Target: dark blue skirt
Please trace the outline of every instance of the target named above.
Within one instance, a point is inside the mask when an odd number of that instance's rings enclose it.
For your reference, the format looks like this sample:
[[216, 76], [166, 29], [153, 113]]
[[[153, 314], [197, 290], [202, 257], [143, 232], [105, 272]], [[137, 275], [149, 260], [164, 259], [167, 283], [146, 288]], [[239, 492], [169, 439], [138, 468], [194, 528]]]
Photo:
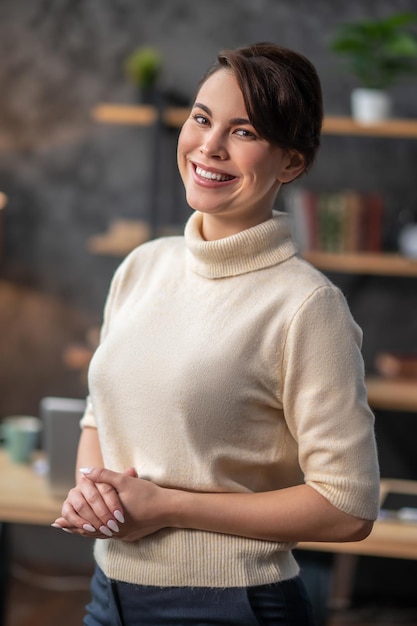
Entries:
[[92, 599], [86, 608], [87, 612], [83, 626], [213, 626], [315, 626], [311, 605], [303, 584], [299, 577], [278, 583], [244, 588], [196, 588], [141, 586], [108, 580], [100, 568], [96, 567], [91, 585]]

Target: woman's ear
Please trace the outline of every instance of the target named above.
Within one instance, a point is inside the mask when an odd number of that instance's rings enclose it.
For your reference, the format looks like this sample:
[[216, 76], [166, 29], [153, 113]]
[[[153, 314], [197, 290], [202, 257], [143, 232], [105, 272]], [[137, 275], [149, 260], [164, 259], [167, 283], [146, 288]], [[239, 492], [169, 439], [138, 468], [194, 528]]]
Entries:
[[302, 154], [295, 150], [289, 150], [286, 154], [286, 165], [284, 166], [279, 174], [278, 179], [281, 183], [288, 183], [295, 179], [301, 175], [305, 169], [305, 159]]

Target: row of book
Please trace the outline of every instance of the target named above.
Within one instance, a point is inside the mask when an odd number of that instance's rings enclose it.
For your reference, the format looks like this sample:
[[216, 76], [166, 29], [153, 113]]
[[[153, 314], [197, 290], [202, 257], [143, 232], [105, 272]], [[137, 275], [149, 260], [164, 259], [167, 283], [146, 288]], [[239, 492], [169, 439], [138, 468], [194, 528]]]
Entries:
[[383, 233], [384, 209], [382, 196], [377, 193], [364, 193], [349, 189], [336, 192], [325, 193], [300, 188], [296, 188], [288, 192], [285, 201], [285, 207], [291, 218], [294, 237], [301, 251], [317, 250], [334, 253], [351, 252], [380, 252], [383, 246]]

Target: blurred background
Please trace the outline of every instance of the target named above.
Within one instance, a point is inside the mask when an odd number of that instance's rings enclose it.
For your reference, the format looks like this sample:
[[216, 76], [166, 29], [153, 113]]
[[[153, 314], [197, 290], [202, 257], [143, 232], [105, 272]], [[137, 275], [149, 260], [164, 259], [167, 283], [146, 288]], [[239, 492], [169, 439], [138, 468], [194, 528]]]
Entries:
[[[0, 0], [0, 192], [6, 195], [0, 215], [0, 419], [13, 414], [38, 415], [40, 400], [45, 396], [84, 397], [87, 391], [85, 374], [89, 355], [94, 346], [109, 282], [125, 251], [99, 247], [117, 222], [140, 239], [151, 235], [180, 231], [189, 214], [176, 170], [175, 149], [178, 127], [103, 122], [93, 112], [99, 104], [136, 105], [142, 96], [126, 74], [126, 60], [135, 48], [152, 47], [160, 56], [161, 68], [157, 84], [157, 106], [187, 107], [192, 101], [197, 82], [220, 49], [269, 40], [302, 52], [315, 64], [322, 81], [326, 116], [350, 116], [350, 92], [357, 84], [329, 44], [342, 23], [364, 19], [383, 18], [395, 12], [416, 11], [415, 0], [217, 0], [205, 3], [177, 0]], [[353, 189], [359, 193], [378, 193], [383, 200], [384, 214], [382, 251], [397, 252], [398, 235], [405, 220], [413, 220], [417, 206], [417, 141], [397, 137], [385, 138], [325, 135], [315, 168], [296, 185], [318, 194]], [[417, 278], [332, 272], [328, 275], [346, 292], [353, 313], [364, 332], [363, 352], [368, 373], [374, 374], [379, 353], [417, 353]], [[416, 608], [415, 581], [417, 570], [416, 562], [367, 558], [360, 559], [353, 596], [356, 605], [377, 606], [384, 599], [399, 607]], [[83, 571], [91, 565], [90, 545], [61, 538], [51, 529], [18, 525], [10, 535], [14, 560], [34, 568], [40, 563]], [[417, 473], [415, 447], [417, 424], [415, 411], [400, 411], [376, 409], [382, 476], [415, 479]], [[394, 118], [417, 119], [417, 74], [391, 87]], [[286, 189], [277, 207], [286, 209]], [[38, 623], [25, 615], [25, 624]]]

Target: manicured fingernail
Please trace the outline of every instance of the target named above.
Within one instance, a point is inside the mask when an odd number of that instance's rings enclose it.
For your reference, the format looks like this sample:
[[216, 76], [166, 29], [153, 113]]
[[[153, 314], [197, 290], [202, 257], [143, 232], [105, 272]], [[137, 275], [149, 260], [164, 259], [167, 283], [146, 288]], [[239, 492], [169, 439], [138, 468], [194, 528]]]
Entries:
[[113, 534], [109, 528], [106, 527], [108, 526], [101, 525], [99, 529], [101, 533], [109, 537], [112, 537], [113, 535]]
[[91, 524], [85, 523], [82, 528], [87, 531], [90, 532], [96, 532], [96, 530]]
[[70, 534], [74, 534], [73, 533], [70, 529], [66, 528], [62, 527], [64, 528], [60, 528], [65, 532]]
[[52, 523], [51, 526], [58, 529], [62, 529], [60, 525], [56, 523]]
[[109, 520], [107, 523], [108, 528], [114, 532], [116, 533], [120, 531], [118, 524], [113, 520]]
[[84, 467], [86, 468], [80, 468], [79, 471], [83, 474], [89, 474], [92, 470], [94, 468], [88, 467]]
[[119, 510], [115, 510], [114, 512], [114, 516], [119, 523], [124, 523], [125, 521], [125, 519], [123, 513]]

